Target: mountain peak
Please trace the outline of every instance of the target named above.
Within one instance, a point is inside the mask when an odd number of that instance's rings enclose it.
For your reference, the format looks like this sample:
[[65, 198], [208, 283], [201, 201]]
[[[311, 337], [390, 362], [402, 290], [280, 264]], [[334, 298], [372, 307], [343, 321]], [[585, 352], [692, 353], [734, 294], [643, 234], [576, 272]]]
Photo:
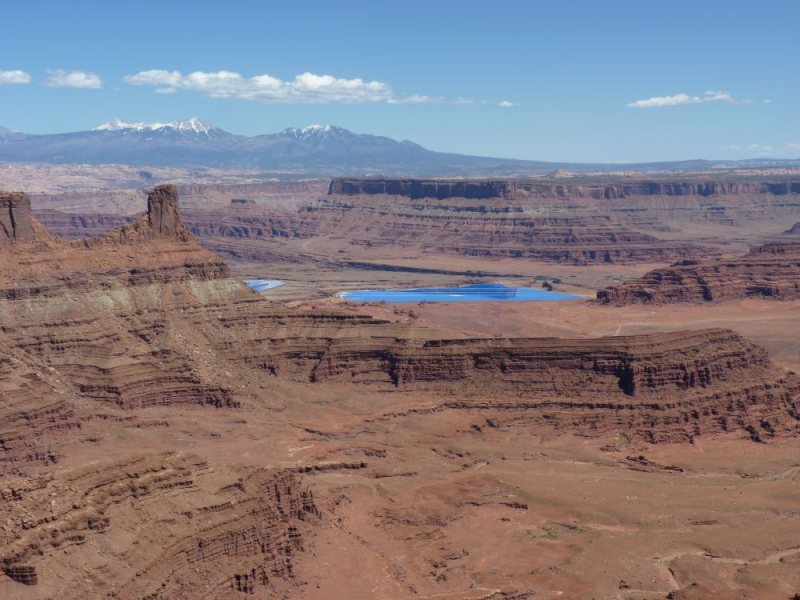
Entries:
[[329, 132], [334, 128], [330, 125], [326, 125], [312, 124], [302, 129], [302, 133], [323, 132]]
[[180, 131], [190, 130], [195, 132], [208, 134], [215, 127], [212, 125], [203, 121], [196, 117], [192, 117], [191, 119], [185, 120], [173, 121], [166, 125], [168, 127], [172, 127]]
[[94, 128], [93, 131], [111, 131], [134, 130], [139, 131], [152, 130], [165, 126], [161, 123], [143, 123], [145, 122], [131, 123], [119, 118], [113, 118], [113, 119]]
[[300, 140], [309, 139], [325, 139], [334, 136], [340, 136], [352, 133], [347, 130], [336, 126], [328, 125], [312, 124], [302, 128], [288, 128], [282, 131], [280, 135]]
[[126, 131], [130, 130], [139, 132], [148, 131], [157, 131], [166, 129], [170, 129], [182, 132], [187, 132], [202, 133], [208, 135], [210, 131], [216, 129], [213, 125], [205, 122], [196, 117], [190, 119], [173, 121], [168, 123], [164, 123], [156, 122], [152, 123], [138, 122], [133, 123], [117, 118], [115, 118], [93, 129], [95, 131]]

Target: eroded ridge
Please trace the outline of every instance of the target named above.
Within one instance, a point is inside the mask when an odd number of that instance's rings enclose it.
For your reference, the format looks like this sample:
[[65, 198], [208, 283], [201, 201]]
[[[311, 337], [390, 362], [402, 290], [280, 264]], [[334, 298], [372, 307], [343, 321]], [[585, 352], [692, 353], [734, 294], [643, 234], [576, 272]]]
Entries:
[[421, 340], [383, 337], [380, 325], [372, 324], [373, 339], [319, 332], [315, 337], [313, 324], [305, 325], [306, 337], [299, 339], [280, 334], [263, 320], [252, 334], [232, 321], [222, 321], [227, 330], [220, 338], [220, 352], [230, 360], [266, 370], [271, 375], [314, 384], [350, 384], [405, 391], [434, 393], [443, 399], [440, 409], [505, 410], [507, 414], [493, 422], [522, 418], [565, 431], [592, 436], [619, 433], [654, 442], [688, 440], [700, 435], [740, 431], [756, 440], [796, 433], [800, 381], [771, 364], [765, 351], [731, 331], [721, 329], [624, 337], [574, 340], [552, 339], [497, 339]]
[[599, 291], [596, 296], [600, 303], [620, 305], [633, 304], [661, 304], [714, 302], [752, 297], [772, 298], [782, 300], [794, 300], [800, 298], [800, 243], [771, 243], [754, 248], [746, 255], [732, 258], [703, 261], [684, 261], [669, 267], [652, 271], [639, 278]]
[[[0, 473], [24, 473], [33, 468], [60, 462], [65, 444], [80, 438], [85, 424], [114, 417], [103, 411], [118, 409], [125, 411], [154, 407], [179, 405], [237, 409], [241, 403], [198, 362], [168, 316], [170, 307], [189, 299], [197, 304], [198, 296], [235, 284], [226, 279], [229, 271], [223, 261], [198, 247], [183, 226], [178, 213], [176, 189], [164, 185], [151, 193], [151, 208], [142, 219], [106, 237], [69, 242], [52, 236], [34, 219], [16, 214], [14, 223], [27, 222], [34, 238], [17, 237], [4, 247], [0, 279], [0, 443]], [[16, 207], [30, 205], [25, 194], [12, 194]]]
[[[252, 469], [248, 471], [220, 473], [199, 457], [189, 455], [157, 454], [101, 463], [33, 481], [6, 480], [0, 488], [8, 525], [2, 530], [2, 572], [14, 581], [27, 586], [44, 585], [60, 598], [96, 597], [101, 594], [117, 598], [236, 598], [245, 593], [278, 591], [293, 578], [294, 556], [304, 548], [304, 531], [320, 517], [312, 498], [303, 488], [300, 476], [290, 470]], [[114, 559], [110, 564], [103, 556], [103, 548], [113, 548]]]

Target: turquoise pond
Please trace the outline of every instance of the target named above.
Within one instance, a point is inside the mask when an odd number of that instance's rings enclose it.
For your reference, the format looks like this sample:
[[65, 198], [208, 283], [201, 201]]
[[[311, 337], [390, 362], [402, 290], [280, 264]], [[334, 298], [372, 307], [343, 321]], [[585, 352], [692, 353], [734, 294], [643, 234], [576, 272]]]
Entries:
[[245, 280], [245, 284], [252, 289], [258, 292], [262, 292], [279, 287], [285, 285], [284, 281], [274, 280], [263, 280], [257, 279], [255, 280]]
[[531, 288], [519, 287], [510, 287], [497, 283], [479, 284], [453, 288], [422, 288], [403, 290], [364, 290], [340, 293], [339, 297], [349, 301], [364, 302], [378, 302], [382, 301], [395, 303], [410, 302], [466, 302], [529, 301], [550, 301], [580, 299], [581, 296], [565, 294]]

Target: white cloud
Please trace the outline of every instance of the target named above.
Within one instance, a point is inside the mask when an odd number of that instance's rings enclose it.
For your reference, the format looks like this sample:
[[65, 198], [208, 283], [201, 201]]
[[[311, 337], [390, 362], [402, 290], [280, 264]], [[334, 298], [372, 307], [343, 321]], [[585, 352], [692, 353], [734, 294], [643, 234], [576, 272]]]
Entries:
[[[185, 75], [177, 71], [151, 70], [123, 78], [126, 82], [132, 85], [166, 86], [173, 89], [184, 89], [200, 92], [215, 98], [237, 98], [268, 103], [303, 103], [318, 104], [335, 102], [352, 103], [377, 102], [393, 100], [392, 90], [389, 85], [381, 82], [366, 82], [361, 79], [340, 79], [327, 75], [320, 76], [309, 73], [298, 75], [294, 80], [286, 82], [268, 75], [261, 75], [246, 79], [236, 72], [220, 71], [215, 73], [195, 72]], [[431, 101], [428, 97], [416, 96], [408, 101], [416, 102]]]
[[762, 144], [749, 144], [747, 149], [757, 154], [762, 155], [774, 154], [776, 151], [774, 147], [770, 145]]
[[736, 102], [729, 92], [719, 91], [706, 91], [703, 96], [702, 101], [705, 102], [715, 101], [732, 102], [730, 103]]
[[172, 87], [168, 87], [166, 88], [159, 88], [155, 90], [155, 93], [162, 94], [173, 94], [177, 92], [176, 88]]
[[770, 99], [766, 99], [762, 101], [764, 102], [762, 103], [769, 104], [773, 103], [773, 100]]
[[504, 100], [500, 102], [499, 101], [498, 106], [504, 108], [509, 108], [521, 105], [519, 103], [515, 103], [507, 100]]
[[207, 72], [197, 71], [185, 75], [178, 71], [149, 70], [123, 77], [127, 84], [139, 86], [156, 86], [158, 93], [172, 93], [179, 89], [195, 91], [216, 98], [235, 98], [265, 103], [310, 104], [344, 103], [351, 104], [384, 102], [392, 104], [440, 104], [445, 103], [466, 104], [473, 103], [472, 99], [462, 98], [452, 101], [440, 96], [416, 95], [397, 97], [389, 84], [378, 81], [366, 81], [359, 78], [351, 79], [337, 78], [330, 75], [316, 75], [308, 72], [295, 76], [294, 80], [284, 81], [266, 74], [246, 78], [238, 73], [229, 71]]
[[627, 105], [630, 108], [648, 108], [700, 103], [701, 99], [697, 96], [691, 97], [686, 94], [676, 94], [678, 95], [659, 97], [652, 97], [648, 99], [638, 100]]
[[51, 87], [67, 87], [72, 88], [95, 89], [102, 88], [102, 82], [99, 76], [93, 73], [80, 71], [75, 71], [69, 72], [58, 69], [56, 70], [47, 70], [49, 76], [44, 85]]
[[31, 76], [26, 72], [19, 70], [10, 70], [8, 71], [0, 71], [0, 85], [11, 84], [28, 84], [31, 80]]
[[446, 103], [447, 99], [443, 97], [434, 97], [423, 95], [413, 95], [403, 98], [390, 98], [386, 101], [390, 104], [427, 104], [432, 103], [437, 104]]
[[729, 92], [721, 91], [706, 91], [704, 94], [691, 96], [684, 93], [678, 94], [671, 96], [653, 97], [636, 101], [625, 105], [630, 108], [654, 108], [670, 106], [698, 104], [709, 102], [725, 102], [735, 104], [740, 104]]
[[782, 145], [774, 146], [776, 145], [754, 143], [746, 145], [730, 145], [721, 147], [722, 150], [735, 151], [743, 151], [749, 154], [760, 156], [772, 157], [789, 156], [791, 157], [800, 156], [800, 143], [790, 142]]

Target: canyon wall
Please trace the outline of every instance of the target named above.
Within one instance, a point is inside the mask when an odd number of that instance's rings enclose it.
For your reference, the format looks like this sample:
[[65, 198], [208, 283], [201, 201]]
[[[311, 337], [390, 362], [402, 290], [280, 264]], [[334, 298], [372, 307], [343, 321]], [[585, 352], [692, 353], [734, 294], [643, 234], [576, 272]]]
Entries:
[[764, 194], [781, 195], [800, 194], [800, 180], [749, 182], [702, 182], [640, 181], [628, 183], [568, 184], [500, 180], [496, 181], [435, 180], [352, 178], [334, 178], [329, 187], [329, 195], [389, 195], [404, 196], [414, 199], [428, 198], [435, 199], [463, 198], [474, 199], [502, 198], [511, 200], [523, 198], [576, 198], [615, 199], [644, 196], [722, 196]]
[[[202, 345], [227, 364], [264, 371], [270, 376], [303, 384], [336, 383], [481, 397], [500, 389], [514, 398], [578, 398], [590, 395], [598, 405], [595, 414], [615, 414], [629, 406], [637, 413], [659, 410], [647, 399], [673, 399], [678, 392], [693, 410], [720, 393], [747, 403], [755, 388], [744, 382], [764, 382], [791, 389], [761, 351], [728, 331], [601, 340], [441, 340], [434, 332], [331, 312], [298, 312], [267, 303], [230, 277], [226, 266], [218, 257], [198, 247], [177, 213], [177, 190], [167, 186], [151, 191], [148, 214], [101, 239], [53, 242], [47, 249], [34, 249], [5, 264], [0, 282], [5, 340], [58, 371], [88, 399], [124, 410], [178, 404], [235, 409], [244, 401], [218, 378], [209, 376], [171, 331], [176, 318], [195, 335], [202, 331]], [[764, 402], [778, 401], [792, 403], [790, 390]], [[108, 319], [86, 318], [93, 310], [110, 315]], [[47, 322], [46, 335], [32, 323]], [[742, 422], [746, 414], [725, 409]], [[29, 267], [36, 263], [35, 277]]]
[[[531, 260], [581, 265], [602, 264], [671, 263], [688, 259], [697, 260], [719, 255], [719, 246], [745, 239], [763, 241], [762, 230], [800, 216], [799, 181], [616, 181], [608, 183], [542, 183], [515, 181], [333, 179], [325, 196], [318, 182], [287, 184], [266, 184], [261, 193], [258, 186], [199, 186], [191, 189], [192, 206], [184, 211], [187, 227], [206, 248], [230, 257], [262, 262], [309, 263], [342, 267], [354, 261], [391, 259], [400, 250], [425, 255]], [[59, 234], [72, 238], [103, 233], [114, 223], [109, 216], [67, 218], [47, 210], [38, 215]], [[324, 238], [325, 251], [309, 250], [305, 241]], [[256, 199], [251, 203], [231, 203], [231, 199]], [[737, 237], [722, 231], [736, 227]]]
[[[200, 247], [181, 218], [176, 188], [165, 186], [150, 191], [147, 214], [101, 238], [68, 240], [51, 236], [32, 218], [33, 241], [16, 239], [2, 246], [0, 259], [0, 502], [6, 518], [0, 532], [0, 596], [30, 599], [41, 597], [191, 598], [290, 597], [302, 584], [296, 566], [314, 552], [326, 551], [319, 540], [338, 533], [338, 524], [324, 514], [347, 498], [330, 491], [323, 506], [311, 492], [311, 477], [336, 469], [359, 470], [384, 450], [352, 445], [355, 435], [408, 418], [434, 420], [443, 414], [474, 415], [473, 426], [500, 434], [530, 423], [543, 432], [613, 440], [615, 444], [683, 443], [712, 435], [764, 442], [797, 434], [800, 380], [771, 363], [764, 350], [729, 331], [719, 329], [597, 339], [469, 338], [332, 310], [304, 309], [271, 303], [234, 278], [221, 258]], [[320, 431], [338, 418], [338, 434]], [[324, 458], [331, 456], [359, 457], [342, 463]]]
[[669, 267], [652, 271], [639, 278], [599, 291], [596, 296], [600, 303], [617, 305], [650, 303], [659, 304], [713, 302], [755, 297], [783, 300], [794, 300], [800, 298], [800, 243], [771, 243], [754, 248], [744, 256], [704, 261], [685, 261]]
[[113, 229], [121, 227], [136, 220], [134, 216], [124, 216], [111, 213], [69, 213], [56, 210], [37, 210], [35, 216], [46, 228], [55, 234], [67, 238], [74, 239], [88, 237], [102, 237], [108, 235]]

